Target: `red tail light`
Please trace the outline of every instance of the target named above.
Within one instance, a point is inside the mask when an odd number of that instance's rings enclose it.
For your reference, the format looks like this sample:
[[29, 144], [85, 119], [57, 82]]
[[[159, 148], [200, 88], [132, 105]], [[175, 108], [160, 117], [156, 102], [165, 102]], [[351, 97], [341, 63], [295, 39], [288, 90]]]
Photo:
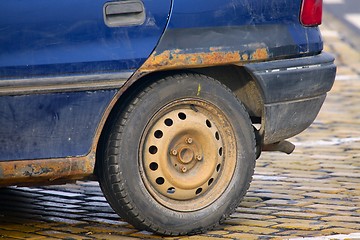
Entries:
[[322, 18], [322, 7], [323, 1], [321, 0], [303, 0], [302, 3], [301, 11], [300, 16], [300, 22], [305, 26], [316, 26], [321, 24]]

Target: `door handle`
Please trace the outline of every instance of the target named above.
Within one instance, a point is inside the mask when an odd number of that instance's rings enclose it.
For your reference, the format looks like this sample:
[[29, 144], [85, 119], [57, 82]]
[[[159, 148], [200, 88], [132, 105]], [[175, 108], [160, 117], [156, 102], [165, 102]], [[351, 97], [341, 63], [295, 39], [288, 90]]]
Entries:
[[133, 26], [140, 25], [144, 23], [146, 17], [144, 5], [141, 0], [131, 0], [129, 1], [108, 2], [104, 5], [104, 9], [103, 11], [105, 24], [110, 27]]

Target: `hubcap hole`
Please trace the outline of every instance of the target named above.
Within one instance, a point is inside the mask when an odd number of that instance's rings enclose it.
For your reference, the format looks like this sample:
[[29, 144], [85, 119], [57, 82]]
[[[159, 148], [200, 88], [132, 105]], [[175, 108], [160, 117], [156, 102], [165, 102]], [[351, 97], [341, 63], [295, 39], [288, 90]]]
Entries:
[[209, 187], [213, 182], [214, 179], [212, 177], [210, 180], [209, 178], [208, 185]]
[[151, 162], [153, 163], [150, 163], [149, 167], [152, 171], [156, 171], [158, 168], [158, 164], [155, 162]]
[[206, 120], [206, 123], [207, 127], [211, 128], [212, 126], [210, 121], [208, 120]]
[[158, 148], [157, 147], [153, 145], [154, 146], [150, 146], [149, 148], [149, 152], [152, 154], [156, 154], [158, 150]]
[[160, 130], [156, 130], [154, 134], [155, 138], [159, 138], [158, 139], [162, 138], [163, 134], [164, 133]]
[[196, 195], [200, 194], [202, 192], [202, 188], [198, 188], [196, 191]]
[[169, 118], [167, 118], [167, 120], [166, 118], [164, 122], [165, 124], [165, 125], [170, 127], [171, 126], [173, 125], [173, 120]]
[[217, 131], [215, 134], [215, 137], [218, 141], [220, 139], [219, 134]]
[[167, 189], [167, 193], [170, 194], [174, 194], [175, 192], [175, 188], [173, 187], [171, 187]]
[[219, 172], [221, 167], [221, 164], [218, 164], [216, 168], [216, 171]]
[[223, 150], [221, 146], [219, 149], [219, 155], [222, 156]]
[[163, 177], [159, 177], [156, 179], [156, 183], [159, 185], [165, 184], [164, 183], [165, 181]]
[[178, 115], [179, 119], [184, 120], [186, 119], [186, 114], [182, 112], [178, 113]]

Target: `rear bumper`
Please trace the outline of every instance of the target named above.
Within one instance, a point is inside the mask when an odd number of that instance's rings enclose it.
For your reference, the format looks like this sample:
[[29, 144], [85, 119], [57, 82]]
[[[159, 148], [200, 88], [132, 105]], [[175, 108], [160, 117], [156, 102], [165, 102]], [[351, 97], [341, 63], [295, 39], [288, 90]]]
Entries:
[[261, 91], [263, 98], [264, 107], [262, 119], [262, 132], [264, 144], [268, 144], [280, 141], [293, 136], [306, 129], [315, 119], [325, 99], [326, 94], [331, 88], [334, 82], [336, 71], [336, 67], [334, 64], [334, 59], [332, 55], [326, 53], [322, 53], [314, 56], [265, 62], [248, 64], [245, 67], [255, 79]]

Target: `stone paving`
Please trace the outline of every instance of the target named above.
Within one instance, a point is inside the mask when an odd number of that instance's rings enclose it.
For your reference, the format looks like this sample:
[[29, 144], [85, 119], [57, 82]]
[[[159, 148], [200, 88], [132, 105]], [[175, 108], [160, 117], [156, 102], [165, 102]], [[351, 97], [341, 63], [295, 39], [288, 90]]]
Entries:
[[[294, 153], [290, 156], [280, 153], [265, 153], [258, 159], [253, 182], [243, 202], [225, 223], [216, 229], [205, 234], [193, 236], [166, 238], [172, 239], [283, 239], [334, 236], [320, 239], [360, 239], [360, 71], [360, 54], [346, 42], [345, 38], [330, 25], [323, 25], [322, 27], [326, 50], [336, 55], [338, 68], [337, 80], [322, 109], [321, 113], [309, 129], [291, 140], [297, 147]], [[156, 239], [162, 238], [144, 231], [138, 231], [118, 217], [104, 199], [97, 182], [77, 182], [79, 183], [59, 186], [28, 188], [24, 187], [0, 189], [0, 238], [5, 239]]]

